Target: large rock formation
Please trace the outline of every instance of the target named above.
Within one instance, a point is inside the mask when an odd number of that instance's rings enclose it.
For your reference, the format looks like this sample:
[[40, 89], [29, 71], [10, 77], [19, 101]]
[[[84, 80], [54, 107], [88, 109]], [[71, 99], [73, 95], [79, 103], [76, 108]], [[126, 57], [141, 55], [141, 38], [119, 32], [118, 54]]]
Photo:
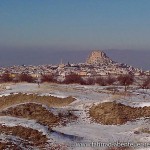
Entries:
[[86, 63], [91, 64], [95, 64], [108, 63], [112, 63], [112, 61], [103, 51], [97, 50], [93, 50], [95, 51], [92, 51], [87, 60]]

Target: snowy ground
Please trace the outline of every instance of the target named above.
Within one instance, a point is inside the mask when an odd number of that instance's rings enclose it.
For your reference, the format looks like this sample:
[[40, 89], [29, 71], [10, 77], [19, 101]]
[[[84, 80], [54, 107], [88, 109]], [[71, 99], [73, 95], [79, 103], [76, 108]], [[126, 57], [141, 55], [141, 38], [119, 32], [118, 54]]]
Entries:
[[[118, 141], [121, 142], [131, 142], [135, 144], [139, 142], [148, 143], [148, 147], [145, 147], [141, 144], [138, 148], [136, 145], [135, 149], [146, 150], [150, 150], [150, 134], [146, 133], [139, 132], [139, 134], [135, 134], [135, 131], [138, 131], [143, 128], [150, 128], [150, 119], [142, 118], [136, 121], [130, 122], [125, 123], [127, 124], [121, 125], [103, 125], [92, 122], [88, 115], [88, 111], [90, 107], [94, 104], [110, 101], [114, 101], [120, 102], [126, 105], [129, 105], [135, 107], [139, 107], [150, 106], [150, 90], [145, 90], [133, 88], [133, 89], [129, 91], [131, 94], [130, 96], [120, 95], [116, 95], [112, 94], [106, 90], [106, 87], [97, 86], [93, 86], [71, 85], [44, 84], [39, 88], [38, 88], [37, 84], [31, 84], [23, 83], [21, 84], [9, 85], [12, 90], [4, 90], [0, 92], [0, 96], [9, 95], [7, 94], [20, 92], [27, 93], [37, 93], [40, 95], [50, 95], [58, 97], [62, 97], [72, 96], [76, 98], [76, 101], [65, 107], [61, 108], [51, 108], [51, 110], [54, 114], [58, 112], [56, 111], [72, 110], [73, 113], [79, 117], [77, 121], [69, 124], [66, 126], [58, 126], [52, 129], [56, 131], [51, 134], [47, 131], [46, 127], [42, 127], [33, 120], [21, 119], [10, 117], [0, 117], [0, 123], [10, 126], [20, 124], [23, 126], [28, 126], [34, 129], [40, 130], [44, 134], [46, 134], [49, 138], [53, 138], [56, 142], [69, 144], [71, 146], [70, 149], [78, 150], [86, 150], [105, 149], [105, 147], [91, 147], [92, 142], [109, 143], [114, 143]], [[65, 135], [70, 135], [70, 137], [77, 137], [80, 139], [75, 139], [67, 137], [67, 139]], [[123, 87], [118, 87], [118, 90], [123, 91]], [[57, 133], [64, 133], [64, 137], [60, 134]]]

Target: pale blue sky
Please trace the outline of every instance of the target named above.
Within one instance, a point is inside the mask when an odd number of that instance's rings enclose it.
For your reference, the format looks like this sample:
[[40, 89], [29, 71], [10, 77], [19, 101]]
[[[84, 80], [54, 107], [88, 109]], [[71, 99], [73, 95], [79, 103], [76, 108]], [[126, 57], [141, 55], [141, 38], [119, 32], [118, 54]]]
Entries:
[[49, 50], [53, 49], [57, 49], [59, 50], [63, 49], [69, 50], [112, 49], [134, 49], [143, 50], [145, 49], [150, 50], [150, 0], [0, 0], [0, 50], [7, 48], [9, 49], [14, 48], [38, 48], [38, 50], [45, 48]]

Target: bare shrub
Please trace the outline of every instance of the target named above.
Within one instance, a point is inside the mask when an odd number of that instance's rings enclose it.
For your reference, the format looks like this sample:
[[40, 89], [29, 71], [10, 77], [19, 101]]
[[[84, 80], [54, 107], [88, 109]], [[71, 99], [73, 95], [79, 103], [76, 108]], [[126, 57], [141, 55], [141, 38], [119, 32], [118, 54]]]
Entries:
[[35, 80], [32, 76], [28, 74], [23, 73], [19, 75], [19, 80], [20, 82], [24, 82], [25, 81], [26, 82], [33, 83]]
[[127, 75], [120, 75], [118, 78], [118, 80], [120, 84], [121, 85], [125, 86], [125, 91], [127, 91], [127, 88], [128, 86], [133, 84], [134, 80], [134, 76], [129, 74], [125, 74]]
[[117, 80], [113, 77], [112, 77], [109, 75], [106, 80], [106, 81], [108, 85], [111, 85]]
[[147, 77], [147, 78], [143, 80], [143, 82], [141, 86], [143, 89], [149, 89], [150, 87], [150, 77]]
[[57, 82], [55, 78], [54, 79], [54, 75], [50, 74], [44, 74], [43, 76], [42, 74], [41, 81], [42, 82]]
[[13, 82], [18, 83], [20, 81], [19, 76], [21, 75], [18, 74], [17, 73], [13, 79]]
[[64, 82], [64, 83], [69, 84], [76, 83], [83, 84], [84, 82], [83, 78], [79, 75], [74, 73], [71, 74], [66, 76]]
[[87, 78], [87, 80], [85, 82], [86, 85], [94, 85], [95, 83], [95, 79], [93, 78]]
[[105, 78], [101, 77], [100, 77], [96, 79], [96, 83], [102, 86], [106, 86], [107, 84], [107, 82]]
[[83, 85], [87, 85], [86, 81], [82, 78], [81, 79], [80, 84]]
[[13, 78], [10, 73], [4, 73], [3, 75], [2, 73], [1, 80], [3, 82], [10, 82], [14, 79]]

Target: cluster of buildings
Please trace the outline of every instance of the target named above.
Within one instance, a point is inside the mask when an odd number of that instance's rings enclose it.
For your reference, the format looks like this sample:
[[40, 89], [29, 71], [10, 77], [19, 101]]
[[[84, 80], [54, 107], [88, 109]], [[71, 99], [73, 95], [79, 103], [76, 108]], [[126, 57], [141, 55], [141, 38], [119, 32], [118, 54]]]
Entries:
[[28, 74], [34, 77], [38, 77], [44, 74], [52, 74], [56, 77], [61, 79], [65, 78], [65, 76], [70, 74], [73, 73], [86, 77], [114, 75], [114, 76], [124, 74], [132, 74], [136, 76], [145, 75], [150, 75], [150, 71], [147, 71], [145, 72], [139, 69], [122, 63], [118, 63], [114, 62], [106, 56], [106, 54], [100, 51], [95, 51], [91, 53], [86, 62], [87, 63], [69, 64], [71, 63], [65, 64], [62, 63], [58, 65], [40, 65], [36, 66], [30, 65], [29, 66], [23, 65], [19, 66], [3, 67], [0, 68], [0, 74], [3, 74], [7, 72], [13, 75], [14, 76], [23, 73]]

